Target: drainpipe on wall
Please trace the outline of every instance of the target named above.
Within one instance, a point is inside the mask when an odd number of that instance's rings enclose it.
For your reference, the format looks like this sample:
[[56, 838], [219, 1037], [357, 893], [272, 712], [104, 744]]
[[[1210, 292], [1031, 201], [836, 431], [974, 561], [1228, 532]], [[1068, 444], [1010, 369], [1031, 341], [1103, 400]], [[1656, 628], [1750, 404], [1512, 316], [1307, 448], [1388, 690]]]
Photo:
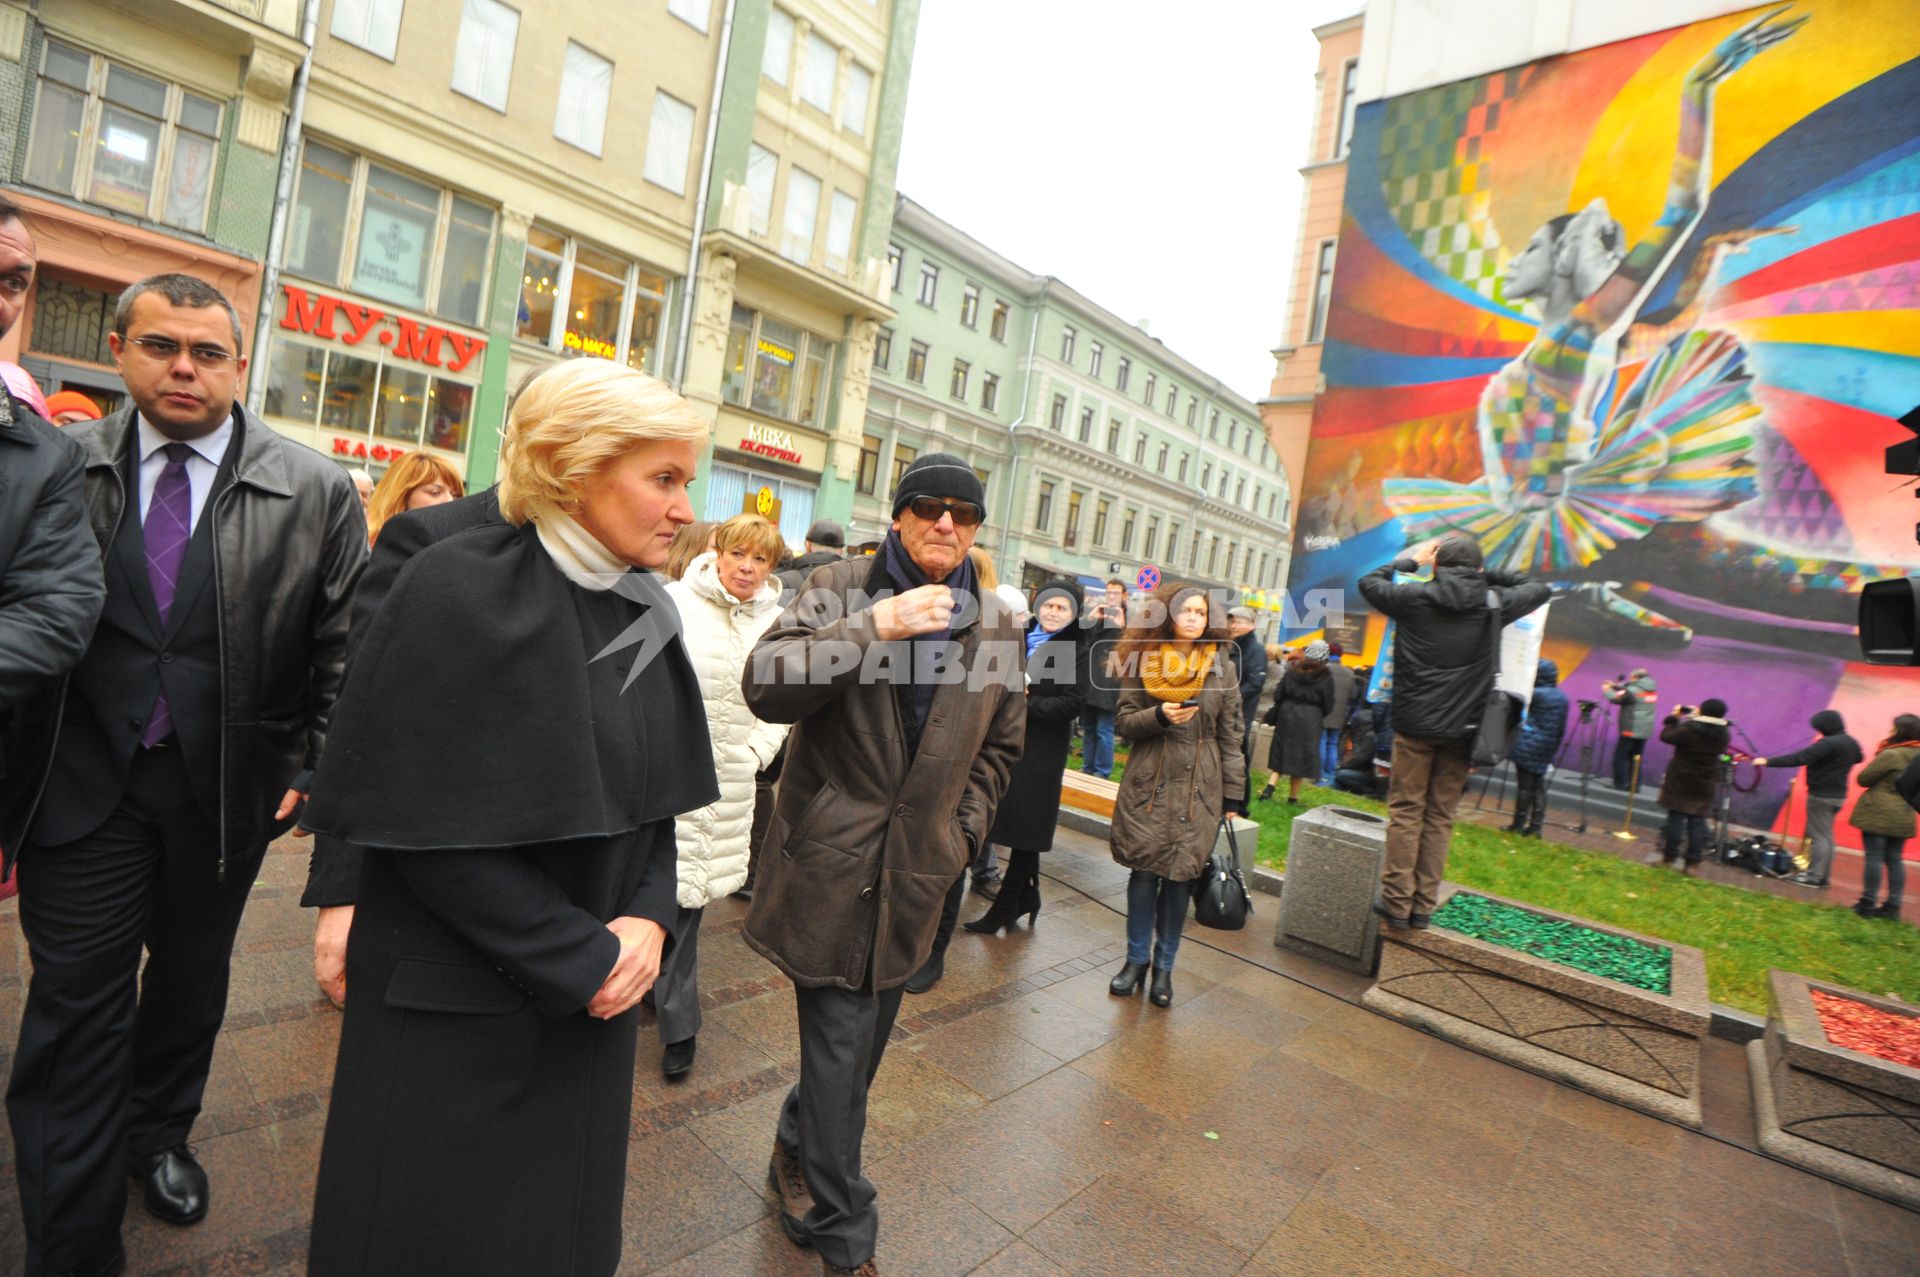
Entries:
[[672, 370], [672, 385], [682, 390], [690, 341], [692, 315], [709, 191], [717, 144], [718, 126], [729, 60], [731, 35], [737, 0], [727, 0], [720, 33], [715, 81], [710, 101], [707, 136], [705, 140], [684, 286], [680, 321]]
[[319, 13], [319, 0], [304, 0], [301, 28], [302, 58], [294, 76], [274, 198], [274, 208], [262, 278], [262, 290], [250, 363], [252, 375], [248, 380], [246, 406], [248, 413], [257, 416], [262, 411], [267, 385], [267, 349], [293, 190], [300, 154], [303, 118]]
[[1009, 468], [1005, 509], [1002, 530], [1001, 548], [1004, 555], [1010, 537], [1013, 519], [1013, 505], [1019, 459], [1015, 439], [1015, 432], [1026, 420], [1033, 379], [1033, 362], [1037, 341], [1037, 332], [1040, 309], [1036, 306], [1030, 319], [1030, 326], [1026, 373], [1023, 385], [1023, 398], [1019, 415], [1007, 428], [1009, 443]]

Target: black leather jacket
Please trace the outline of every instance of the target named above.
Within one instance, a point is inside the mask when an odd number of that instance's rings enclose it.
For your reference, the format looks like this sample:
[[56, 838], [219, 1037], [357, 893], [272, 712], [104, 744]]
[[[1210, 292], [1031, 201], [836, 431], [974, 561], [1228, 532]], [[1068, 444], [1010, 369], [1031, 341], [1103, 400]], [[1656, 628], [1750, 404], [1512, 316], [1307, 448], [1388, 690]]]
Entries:
[[[283, 438], [263, 423], [246, 419], [236, 404], [239, 448], [231, 483], [212, 494], [204, 517], [212, 519], [221, 665], [221, 864], [292, 825], [272, 820], [284, 792], [317, 765], [344, 670], [352, 594], [368, 554], [364, 515], [348, 474], [313, 450]], [[128, 500], [117, 466], [127, 450], [134, 417], [128, 407], [101, 421], [69, 429], [86, 451], [84, 480], [89, 522], [101, 550], [112, 544]]]

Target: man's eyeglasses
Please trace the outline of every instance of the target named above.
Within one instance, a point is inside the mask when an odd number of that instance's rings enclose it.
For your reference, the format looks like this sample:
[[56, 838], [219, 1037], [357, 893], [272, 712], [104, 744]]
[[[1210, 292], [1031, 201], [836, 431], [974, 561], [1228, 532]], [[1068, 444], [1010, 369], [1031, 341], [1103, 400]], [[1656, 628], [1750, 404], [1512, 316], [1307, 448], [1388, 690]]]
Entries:
[[946, 502], [934, 497], [920, 497], [910, 500], [908, 507], [916, 517], [929, 522], [937, 522], [944, 515], [951, 514], [955, 525], [962, 527], [976, 526], [983, 521], [985, 512], [980, 506], [970, 502]]
[[[143, 353], [157, 362], [170, 364], [177, 359], [183, 348], [179, 343], [166, 338], [141, 337], [128, 339], [128, 344], [139, 348]], [[221, 348], [203, 345], [185, 348], [196, 367], [206, 370], [224, 369], [236, 359], [236, 355]]]

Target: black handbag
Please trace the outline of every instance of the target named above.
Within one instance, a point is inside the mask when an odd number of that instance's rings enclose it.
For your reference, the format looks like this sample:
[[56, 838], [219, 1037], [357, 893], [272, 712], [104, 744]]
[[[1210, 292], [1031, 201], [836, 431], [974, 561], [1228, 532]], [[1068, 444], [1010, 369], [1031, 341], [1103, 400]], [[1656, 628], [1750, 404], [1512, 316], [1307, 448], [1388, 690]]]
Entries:
[[1488, 589], [1489, 630], [1494, 668], [1493, 685], [1489, 688], [1473, 739], [1470, 762], [1476, 768], [1496, 767], [1508, 757], [1516, 738], [1521, 715], [1521, 701], [1497, 687], [1501, 671], [1501, 631], [1499, 598], [1493, 590]]
[[1209, 855], [1203, 874], [1194, 884], [1195, 918], [1200, 925], [1214, 929], [1233, 931], [1242, 930], [1252, 909], [1249, 891], [1238, 866], [1237, 836], [1229, 819], [1223, 815], [1219, 826], [1226, 831], [1230, 850], [1229, 857], [1223, 860], [1216, 846]]

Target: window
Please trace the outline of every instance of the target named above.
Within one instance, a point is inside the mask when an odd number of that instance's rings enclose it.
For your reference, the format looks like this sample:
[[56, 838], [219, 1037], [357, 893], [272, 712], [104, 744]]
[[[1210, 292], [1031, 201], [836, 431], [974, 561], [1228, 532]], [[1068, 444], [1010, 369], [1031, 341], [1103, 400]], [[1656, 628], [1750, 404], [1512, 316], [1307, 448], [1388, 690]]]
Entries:
[[502, 112], [506, 111], [509, 83], [520, 17], [519, 13], [498, 0], [464, 0], [455, 54], [451, 89]]
[[829, 270], [844, 272], [848, 269], [852, 251], [852, 243], [857, 220], [858, 202], [851, 194], [837, 190], [833, 193], [830, 205], [826, 251], [826, 264]]
[[746, 172], [746, 188], [749, 200], [750, 233], [765, 236], [769, 230], [779, 163], [777, 154], [753, 142], [750, 146]]
[[1329, 305], [1336, 247], [1335, 240], [1323, 240], [1318, 247], [1317, 261], [1309, 329], [1307, 339], [1310, 343], [1324, 340]]
[[892, 290], [896, 292], [900, 291], [902, 284], [902, 275], [904, 260], [904, 250], [894, 244], [888, 244], [888, 262], [891, 273], [892, 285]]
[[1071, 364], [1074, 358], [1077, 335], [1076, 329], [1071, 326], [1064, 326], [1062, 330], [1060, 359], [1064, 362]]
[[1188, 569], [1193, 569], [1198, 566], [1201, 541], [1201, 534], [1197, 530], [1188, 548]]
[[[391, 302], [474, 326], [480, 323], [493, 263], [494, 209], [311, 139], [304, 146], [283, 263], [290, 273], [312, 280], [368, 293]], [[359, 213], [352, 215], [356, 189], [359, 193]], [[549, 271], [549, 291], [559, 276]]]
[[1041, 481], [1039, 485], [1039, 494], [1035, 517], [1035, 523], [1037, 531], [1048, 532], [1050, 524], [1055, 486], [1052, 481]]
[[1218, 489], [1216, 494], [1219, 499], [1223, 501], [1226, 499], [1226, 495], [1230, 479], [1230, 476], [1223, 466], [1219, 479]]
[[891, 329], [881, 327], [876, 334], [874, 354], [874, 367], [884, 371], [889, 367], [893, 334]]
[[1137, 512], [1133, 508], [1128, 508], [1124, 511], [1120, 543], [1120, 553], [1128, 555], [1132, 554], [1132, 549], [1137, 516]]
[[845, 96], [841, 105], [840, 120], [841, 126], [854, 134], [864, 136], [867, 128], [867, 120], [873, 84], [873, 74], [858, 63], [850, 63]]
[[939, 272], [939, 268], [932, 263], [923, 261], [920, 270], [917, 298], [919, 302], [928, 306], [936, 306]]
[[1146, 377], [1143, 398], [1145, 403], [1151, 406], [1155, 399], [1156, 374], [1149, 372]]
[[856, 484], [858, 493], [865, 495], [873, 495], [875, 491], [880, 450], [883, 442], [881, 438], [873, 435], [863, 435]]
[[956, 359], [953, 366], [950, 388], [950, 396], [957, 399], [965, 399], [968, 393], [968, 385], [970, 373], [970, 364], [966, 361]]
[[667, 11], [704, 34], [708, 31], [710, 12], [710, 0], [667, 0]]
[[1202, 467], [1200, 482], [1200, 486], [1203, 490], [1210, 487], [1212, 474], [1212, 466], [1210, 462]]
[[1120, 450], [1120, 438], [1124, 424], [1118, 418], [1110, 420], [1105, 450], [1117, 456]]
[[[350, 354], [340, 345], [322, 346], [292, 337], [276, 324], [267, 361], [264, 411], [267, 415], [311, 427], [316, 426], [362, 437], [376, 458], [390, 458], [423, 444], [457, 453], [467, 448], [477, 386], [397, 359], [390, 347], [361, 348], [366, 354]], [[377, 443], [376, 438], [397, 441], [392, 445]]]
[[1260, 567], [1257, 579], [1263, 586], [1268, 582], [1269, 552], [1262, 552], [1260, 558]]
[[1097, 379], [1101, 372], [1104, 353], [1104, 347], [1102, 343], [1096, 342], [1090, 342], [1089, 365], [1089, 374]]
[[1000, 382], [1000, 376], [991, 372], [983, 374], [983, 380], [981, 404], [982, 409], [989, 412], [995, 411], [997, 407], [997, 399]]
[[968, 283], [963, 286], [960, 316], [961, 323], [969, 328], [976, 328], [981, 295], [980, 287], [976, 284]]
[[1348, 60], [1344, 65], [1341, 83], [1341, 94], [1335, 139], [1330, 159], [1342, 159], [1348, 155], [1351, 144], [1357, 93], [1358, 60]]
[[823, 421], [837, 343], [738, 305], [734, 306], [721, 388], [726, 401], [801, 425], [819, 427]]
[[196, 233], [204, 230], [222, 121], [222, 105], [165, 82], [140, 75], [74, 47], [48, 39], [45, 46], [24, 176], [26, 182], [133, 216], [163, 222]]
[[820, 179], [794, 165], [789, 170], [783, 219], [781, 254], [790, 260], [804, 264], [811, 261], [822, 187]]
[[1143, 433], [1136, 438], [1133, 459], [1133, 463], [1137, 466], [1143, 465], [1148, 441], [1146, 435]]
[[1116, 388], [1124, 393], [1128, 388], [1131, 371], [1131, 360], [1124, 356], [1118, 359], [1116, 381]]
[[391, 61], [395, 60], [398, 34], [403, 9], [402, 0], [337, 0], [332, 15], [331, 32], [333, 36]]
[[1187, 480], [1189, 463], [1189, 454], [1183, 453], [1179, 459], [1177, 481], [1184, 484]]
[[1166, 402], [1166, 415], [1174, 417], [1179, 391], [1178, 385], [1169, 385]]
[[1169, 445], [1163, 442], [1159, 447], [1155, 469], [1157, 473], [1164, 475], [1166, 473], [1169, 456]]
[[556, 138], [596, 156], [601, 154], [614, 64], [569, 40], [566, 48], [554, 126]]
[[802, 101], [824, 112], [832, 111], [835, 80], [839, 55], [832, 44], [816, 32], [810, 32], [805, 44], [800, 91]]
[[[1166, 559], [1170, 565], [1177, 562], [1180, 527], [1179, 523], [1171, 523], [1169, 527], [1166, 551]], [[1152, 557], [1150, 548], [1147, 552], [1147, 556]]]
[[1065, 417], [1068, 405], [1067, 397], [1061, 393], [1053, 396], [1049, 420], [1049, 427], [1056, 432], [1063, 431]]
[[994, 341], [1005, 342], [1010, 308], [1008, 302], [996, 300], [990, 319], [990, 336]]
[[929, 348], [926, 342], [916, 340], [911, 343], [907, 363], [906, 374], [909, 380], [917, 384], [925, 385], [925, 374]]
[[1220, 420], [1220, 412], [1217, 408], [1210, 411], [1207, 436], [1209, 440], [1217, 440]]
[[642, 175], [645, 180], [676, 194], [685, 194], [695, 115], [694, 107], [670, 96], [663, 91], [657, 91], [654, 100]]
[[642, 370], [657, 371], [667, 286], [665, 277], [624, 258], [567, 237], [559, 231], [536, 224], [528, 230], [517, 335], [558, 352], [621, 360]]
[[1159, 516], [1150, 516], [1147, 521], [1142, 553], [1143, 558], [1150, 560], [1154, 557], [1158, 537], [1160, 522]]
[[1235, 495], [1234, 500], [1236, 505], [1241, 505], [1245, 503], [1246, 485], [1246, 480], [1244, 476], [1236, 480], [1235, 489]]
[[896, 443], [894, 454], [893, 471], [890, 489], [897, 490], [906, 470], [918, 456], [917, 448], [903, 443]]
[[1070, 548], [1076, 545], [1083, 501], [1085, 493], [1070, 488], [1065, 529], [1063, 537], [1063, 544]]
[[770, 9], [766, 40], [763, 49], [761, 74], [783, 87], [789, 84], [795, 32], [795, 19], [783, 9], [775, 7]]
[[1197, 402], [1197, 398], [1190, 396], [1187, 409], [1186, 418], [1186, 425], [1190, 428], [1196, 427]]
[[1209, 535], [1208, 546], [1207, 563], [1206, 572], [1211, 575], [1217, 571], [1219, 543], [1220, 539], [1218, 535]]
[[1082, 408], [1079, 420], [1079, 427], [1078, 440], [1083, 443], [1090, 443], [1095, 416], [1095, 408], [1089, 406]]
[[1230, 421], [1227, 437], [1227, 445], [1230, 449], [1235, 446], [1237, 434], [1237, 422]]
[[1110, 501], [1106, 499], [1101, 499], [1096, 502], [1096, 508], [1091, 541], [1094, 546], [1105, 546], [1107, 537]]

